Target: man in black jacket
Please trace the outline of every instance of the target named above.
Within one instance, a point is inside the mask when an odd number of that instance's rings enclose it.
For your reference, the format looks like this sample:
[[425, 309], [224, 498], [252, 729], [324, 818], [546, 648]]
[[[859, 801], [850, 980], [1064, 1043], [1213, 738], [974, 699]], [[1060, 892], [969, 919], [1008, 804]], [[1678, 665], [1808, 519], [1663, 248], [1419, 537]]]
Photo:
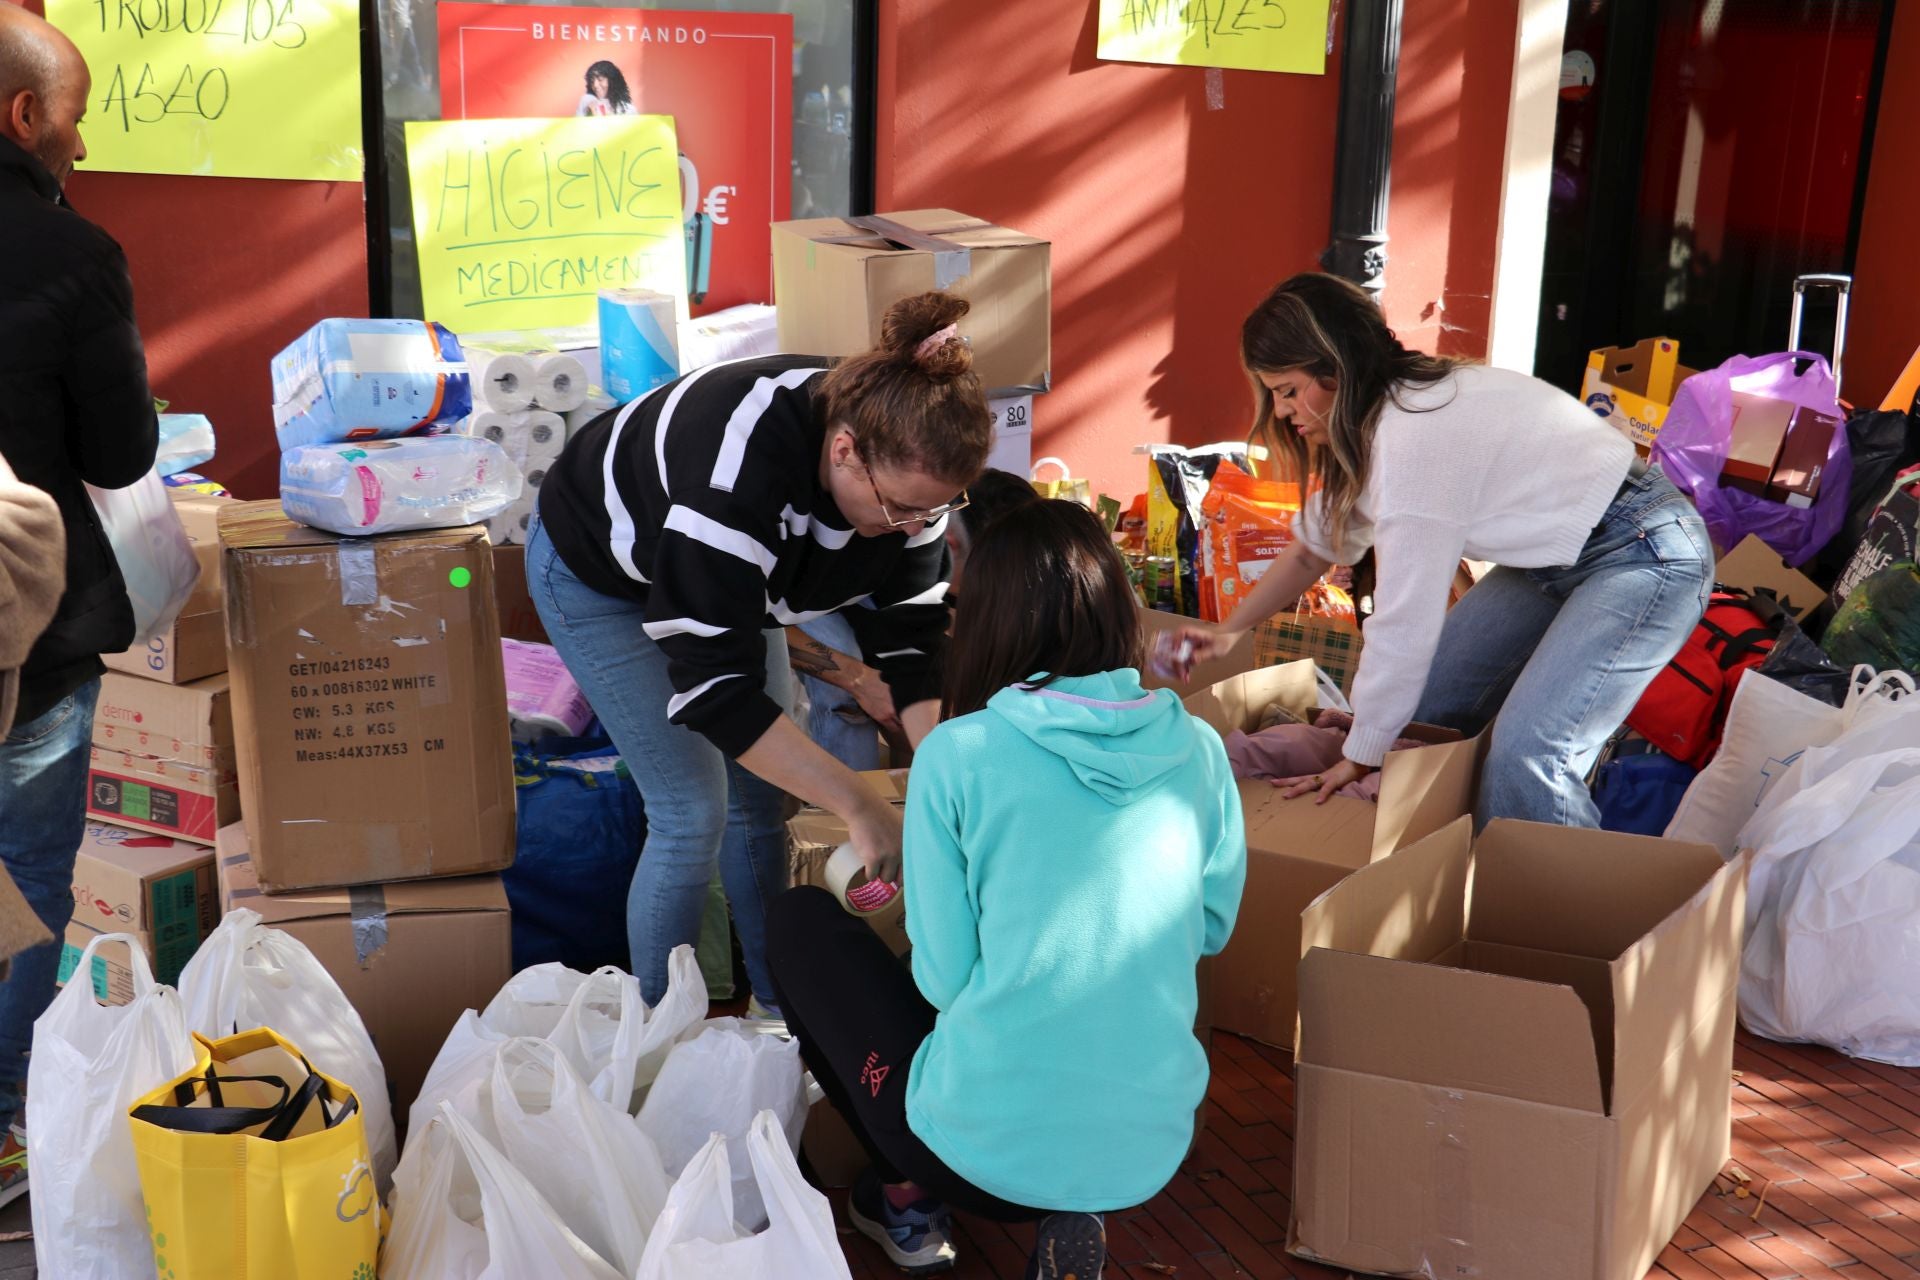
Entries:
[[[92, 717], [103, 667], [99, 655], [125, 650], [134, 638], [134, 620], [124, 581], [84, 485], [118, 489], [138, 481], [153, 465], [158, 433], [125, 258], [117, 243], [66, 205], [62, 187], [86, 152], [78, 131], [92, 85], [84, 60], [72, 42], [45, 21], [12, 4], [0, 3], [0, 246], [0, 454], [23, 482], [47, 491], [59, 506], [66, 533], [66, 586], [57, 613], [23, 666], [16, 723], [0, 746], [0, 860], [57, 941], [71, 919], [71, 874], [84, 827]], [[52, 999], [59, 941], [17, 955], [0, 990], [0, 1126], [12, 1125], [0, 1154], [0, 1205], [18, 1196], [27, 1184], [20, 1111], [33, 1022]]]

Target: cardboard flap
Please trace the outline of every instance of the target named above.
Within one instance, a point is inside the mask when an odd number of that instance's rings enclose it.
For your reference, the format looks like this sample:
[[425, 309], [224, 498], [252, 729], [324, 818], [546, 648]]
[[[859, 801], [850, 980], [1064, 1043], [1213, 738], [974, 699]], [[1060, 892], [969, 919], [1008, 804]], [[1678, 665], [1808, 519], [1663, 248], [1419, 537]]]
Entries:
[[[1303, 660], [1229, 675], [1188, 696], [1184, 701], [1190, 713], [1209, 724], [1223, 737], [1233, 731], [1253, 731], [1266, 707], [1278, 701], [1296, 716], [1309, 717], [1318, 707], [1318, 689], [1313, 662]], [[1190, 619], [1172, 618], [1175, 626], [1192, 623]], [[1147, 622], [1150, 643], [1152, 632], [1161, 628]], [[1251, 646], [1241, 645], [1236, 648], [1251, 653]]]
[[1384, 858], [1403, 845], [1428, 836], [1464, 814], [1472, 814], [1481, 765], [1492, 736], [1490, 730], [1474, 739], [1389, 753], [1383, 762], [1373, 845], [1373, 858]]
[[1797, 621], [1803, 621], [1826, 599], [1826, 594], [1811, 579], [1785, 563], [1783, 559], [1756, 535], [1750, 535], [1719, 560], [1715, 572], [1716, 583], [1753, 592], [1769, 591]]
[[1686, 905], [1722, 869], [1723, 859], [1712, 846], [1500, 819], [1488, 825], [1476, 844], [1474, 890], [1467, 934], [1475, 941], [1610, 960], [1622, 955], [1654, 927]]
[[1301, 1028], [1299, 1063], [1598, 1114], [1604, 1111], [1589, 1011], [1572, 988], [1435, 965], [1315, 948], [1302, 957], [1299, 980]]
[[1465, 933], [1465, 906], [1472, 861], [1472, 819], [1463, 817], [1385, 860], [1364, 866], [1329, 890], [1302, 913], [1302, 954], [1316, 948], [1427, 962], [1462, 941]]
[[1720, 867], [1678, 908], [1652, 928], [1611, 965], [1615, 1029], [1611, 1108], [1616, 1114], [1651, 1089], [1669, 1087], [1682, 1075], [1665, 1066], [1681, 1050], [1699, 1025], [1714, 1016], [1737, 992], [1746, 915], [1746, 892], [1752, 857], [1749, 851]]

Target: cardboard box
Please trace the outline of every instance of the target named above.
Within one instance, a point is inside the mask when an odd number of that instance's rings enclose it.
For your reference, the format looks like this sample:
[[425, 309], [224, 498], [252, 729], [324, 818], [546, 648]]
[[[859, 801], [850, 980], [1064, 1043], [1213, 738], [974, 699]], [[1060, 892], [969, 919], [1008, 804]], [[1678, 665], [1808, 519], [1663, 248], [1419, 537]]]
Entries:
[[934, 209], [850, 219], [826, 218], [772, 224], [778, 334], [782, 352], [832, 356], [856, 355], [878, 345], [885, 311], [896, 300], [942, 288], [970, 300], [973, 309], [959, 321], [960, 333], [972, 343], [975, 371], [992, 397], [1001, 398], [1046, 391], [1050, 385], [1050, 243], [952, 210]]
[[1715, 572], [1715, 583], [1754, 592], [1768, 592], [1798, 621], [1804, 622], [1825, 600], [1825, 593], [1812, 580], [1790, 566], [1756, 535], [1749, 535], [1734, 549], [1720, 557]]
[[191, 684], [175, 685], [110, 671], [103, 679], [93, 727], [93, 744], [108, 750], [232, 773], [236, 759], [231, 689], [228, 675], [223, 672]]
[[98, 931], [136, 931], [150, 939], [149, 956], [161, 981], [172, 983], [217, 922], [218, 903], [212, 850], [198, 845], [100, 823], [89, 823], [76, 857], [73, 879], [74, 919]]
[[191, 543], [201, 571], [196, 588], [173, 625], [149, 643], [102, 659], [109, 669], [176, 684], [196, 681], [227, 670], [224, 604], [217, 525], [220, 509], [234, 504], [232, 499], [211, 497], [180, 489], [171, 489], [168, 494]]
[[173, 685], [110, 671], [104, 678], [94, 720], [88, 813], [111, 823], [211, 846], [219, 826], [238, 819], [240, 808], [230, 686], [224, 672], [187, 685]]
[[[96, 1000], [107, 1005], [124, 1005], [131, 1002], [133, 995], [133, 974], [127, 944], [117, 941], [105, 944], [96, 950], [90, 966], [92, 986]], [[105, 932], [126, 933], [133, 931], [120, 929], [96, 930], [76, 919], [70, 922], [64, 934], [59, 964], [56, 974], [56, 987], [63, 987], [72, 980], [87, 946]], [[136, 934], [150, 969], [154, 969], [152, 939], [146, 934]], [[156, 980], [170, 983], [178, 979], [177, 970], [171, 978], [164, 978], [155, 970]]]
[[1288, 1250], [1343, 1270], [1500, 1280], [1640, 1280], [1722, 1168], [1730, 1148], [1729, 1090], [1748, 859], [1727, 864], [1711, 846], [1514, 822], [1493, 822], [1477, 841], [1465, 819], [1349, 877], [1305, 913], [1300, 971], [1301, 1035], [1295, 1076], [1296, 1166]]
[[[1435, 745], [1387, 754], [1382, 766], [1379, 803], [1337, 795], [1321, 806], [1308, 797], [1289, 801], [1264, 778], [1239, 783], [1248, 844], [1248, 870], [1236, 929], [1225, 950], [1214, 960], [1211, 987], [1213, 1026], [1277, 1046], [1290, 1047], [1295, 1039], [1301, 913], [1322, 894], [1355, 871], [1471, 812], [1487, 735], [1469, 741], [1450, 731], [1414, 725], [1403, 736], [1431, 740]], [[1310, 715], [1318, 701], [1312, 663], [1297, 662], [1232, 677], [1185, 699], [1189, 711], [1222, 734], [1255, 728], [1266, 706], [1278, 701], [1297, 714]]]
[[1765, 493], [1771, 500], [1806, 509], [1818, 495], [1822, 476], [1836, 432], [1845, 430], [1840, 419], [1800, 406], [1793, 412], [1781, 450]]
[[1762, 492], [1771, 477], [1795, 412], [1795, 406], [1773, 398], [1734, 391], [1732, 395], [1731, 437], [1722, 472], [1722, 478], [1760, 485]]
[[217, 852], [221, 912], [244, 906], [261, 914], [264, 923], [296, 937], [313, 952], [360, 1014], [381, 1055], [403, 1118], [448, 1033], [465, 1010], [484, 1008], [512, 974], [510, 911], [500, 877], [489, 875], [270, 896], [261, 891], [243, 825], [235, 824], [221, 830]]
[[1697, 371], [1678, 364], [1679, 343], [1670, 338], [1650, 338], [1628, 348], [1602, 348], [1591, 351], [1579, 396], [1588, 407], [1629, 436], [1644, 455], [1662, 427], [1678, 386]]
[[527, 582], [524, 544], [493, 546], [495, 594], [502, 638], [531, 643], [551, 644], [550, 639], [531, 599]]
[[272, 502], [226, 507], [221, 516], [240, 790], [261, 884], [272, 891], [499, 871], [512, 863], [515, 828], [514, 785], [491, 548], [478, 525], [351, 540], [295, 524]]

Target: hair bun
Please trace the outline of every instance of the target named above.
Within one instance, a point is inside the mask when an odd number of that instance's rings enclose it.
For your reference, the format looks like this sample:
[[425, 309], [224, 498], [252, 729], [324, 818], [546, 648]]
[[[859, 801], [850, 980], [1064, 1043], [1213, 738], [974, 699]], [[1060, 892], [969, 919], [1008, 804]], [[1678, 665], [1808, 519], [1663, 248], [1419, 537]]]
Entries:
[[969, 301], [951, 293], [932, 291], [899, 300], [888, 307], [882, 322], [881, 348], [892, 357], [914, 365], [924, 376], [936, 383], [948, 383], [970, 372], [973, 354], [965, 340], [955, 336], [933, 345], [927, 342], [971, 311]]

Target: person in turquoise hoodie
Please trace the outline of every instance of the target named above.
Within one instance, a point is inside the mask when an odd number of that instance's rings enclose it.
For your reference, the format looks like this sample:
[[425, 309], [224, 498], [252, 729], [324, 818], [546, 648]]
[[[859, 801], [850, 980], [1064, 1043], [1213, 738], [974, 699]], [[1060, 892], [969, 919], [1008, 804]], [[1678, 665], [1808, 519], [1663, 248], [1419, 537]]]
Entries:
[[1104, 1264], [1104, 1213], [1147, 1201], [1168, 1183], [1189, 1148], [1209, 1071], [1196, 1035], [1196, 964], [1226, 945], [1240, 902], [1247, 856], [1238, 794], [1220, 739], [1168, 690], [1146, 693], [1141, 683], [1142, 638], [1124, 564], [1098, 521], [1081, 506], [1050, 500], [1004, 514], [978, 536], [956, 619], [941, 722], [918, 749], [909, 778], [902, 877], [911, 969], [823, 888], [793, 888], [768, 911], [768, 955], [782, 1010], [812, 1072], [875, 1162], [850, 1196], [850, 1220], [904, 1270], [920, 1275], [953, 1267], [950, 1208], [1004, 1221], [1040, 1221], [1029, 1278], [1096, 1280]]

